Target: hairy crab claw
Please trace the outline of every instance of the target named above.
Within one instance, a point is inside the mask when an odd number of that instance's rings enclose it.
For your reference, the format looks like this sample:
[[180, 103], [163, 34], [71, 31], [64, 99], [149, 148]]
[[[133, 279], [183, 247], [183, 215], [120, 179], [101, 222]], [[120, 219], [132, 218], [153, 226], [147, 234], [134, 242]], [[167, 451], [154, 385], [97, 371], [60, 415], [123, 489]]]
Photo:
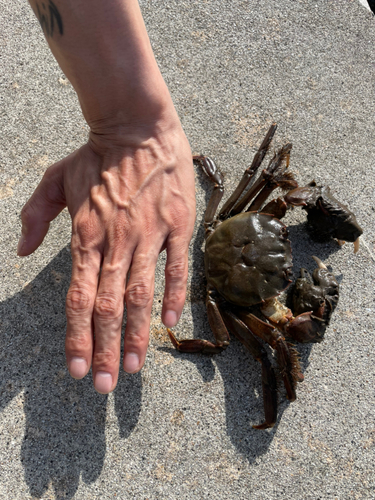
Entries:
[[350, 211], [348, 207], [340, 202], [332, 195], [329, 187], [325, 186], [318, 186], [314, 180], [304, 187], [299, 187], [288, 192], [284, 198], [289, 205], [300, 206], [307, 211], [307, 218], [308, 222], [320, 237], [325, 238], [333, 237], [337, 239], [341, 247], [346, 241], [354, 243], [354, 253], [358, 252], [360, 242], [359, 238], [363, 231], [358, 223], [354, 214]]
[[322, 342], [325, 332], [332, 314], [338, 302], [339, 292], [339, 286], [336, 279], [319, 258], [312, 256], [318, 266], [310, 276], [306, 269], [301, 269], [301, 277], [297, 279], [293, 289], [293, 312], [288, 308], [279, 302], [277, 298], [272, 298], [264, 302], [260, 308], [263, 314], [269, 321], [280, 329], [286, 337], [291, 337], [292, 339], [301, 343], [314, 342]]

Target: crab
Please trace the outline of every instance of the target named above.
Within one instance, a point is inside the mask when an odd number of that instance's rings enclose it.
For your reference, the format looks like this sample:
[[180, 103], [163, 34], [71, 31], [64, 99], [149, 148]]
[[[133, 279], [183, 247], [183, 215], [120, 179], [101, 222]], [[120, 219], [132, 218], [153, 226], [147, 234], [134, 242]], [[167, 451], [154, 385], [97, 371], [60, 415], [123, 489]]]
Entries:
[[[245, 172], [238, 186], [215, 218], [216, 212], [224, 192], [223, 178], [215, 163], [208, 156], [193, 156], [194, 160], [201, 164], [204, 171], [215, 184], [204, 216], [205, 236], [205, 267], [207, 283], [206, 305], [209, 323], [216, 342], [199, 339], [178, 340], [169, 328], [168, 333], [173, 344], [180, 352], [211, 354], [220, 353], [228, 347], [230, 341], [229, 332], [239, 339], [261, 365], [264, 411], [265, 415], [264, 422], [252, 426], [257, 429], [266, 429], [274, 426], [277, 420], [277, 376], [263, 343], [269, 344], [276, 353], [277, 364], [285, 387], [287, 400], [294, 401], [296, 397], [296, 384], [303, 380], [295, 342], [321, 342], [332, 314], [338, 302], [339, 286], [335, 277], [318, 258], [313, 256], [318, 266], [311, 276], [305, 269], [301, 269], [301, 277], [295, 282], [292, 310], [281, 303], [277, 297], [292, 284], [292, 254], [286, 226], [280, 221], [290, 206], [301, 206], [306, 210], [309, 224], [321, 235], [338, 239], [341, 244], [346, 241], [354, 242], [356, 252], [362, 231], [352, 212], [332, 196], [328, 187], [318, 186], [314, 181], [304, 187], [298, 187], [293, 175], [288, 169], [292, 145], [288, 143], [275, 153], [267, 168], [256, 178], [256, 174], [268, 150], [276, 129], [275, 122], [268, 131], [251, 165]], [[286, 194], [266, 203], [271, 191], [280, 186]]]

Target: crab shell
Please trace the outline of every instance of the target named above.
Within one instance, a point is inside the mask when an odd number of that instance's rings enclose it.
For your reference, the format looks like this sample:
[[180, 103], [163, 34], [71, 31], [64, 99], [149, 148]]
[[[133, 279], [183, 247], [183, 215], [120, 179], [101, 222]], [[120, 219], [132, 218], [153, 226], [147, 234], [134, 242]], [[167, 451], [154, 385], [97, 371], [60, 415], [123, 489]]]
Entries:
[[225, 300], [236, 305], [246, 307], [257, 304], [276, 296], [286, 289], [291, 282], [292, 254], [286, 226], [279, 220], [271, 215], [254, 212], [245, 212], [223, 221], [206, 240], [205, 255], [205, 266], [208, 285], [214, 287]]

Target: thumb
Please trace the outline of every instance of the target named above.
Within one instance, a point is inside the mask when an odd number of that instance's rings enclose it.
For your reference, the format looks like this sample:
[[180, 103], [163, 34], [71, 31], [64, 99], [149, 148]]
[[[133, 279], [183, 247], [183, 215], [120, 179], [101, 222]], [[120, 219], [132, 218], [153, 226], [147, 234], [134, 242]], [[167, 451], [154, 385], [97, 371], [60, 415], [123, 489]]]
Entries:
[[27, 256], [36, 250], [42, 242], [45, 236], [48, 231], [50, 222], [66, 207], [63, 179], [64, 161], [61, 161], [48, 168], [38, 186], [31, 197], [24, 206], [21, 212], [22, 230], [22, 234], [18, 243], [17, 252], [18, 256]]

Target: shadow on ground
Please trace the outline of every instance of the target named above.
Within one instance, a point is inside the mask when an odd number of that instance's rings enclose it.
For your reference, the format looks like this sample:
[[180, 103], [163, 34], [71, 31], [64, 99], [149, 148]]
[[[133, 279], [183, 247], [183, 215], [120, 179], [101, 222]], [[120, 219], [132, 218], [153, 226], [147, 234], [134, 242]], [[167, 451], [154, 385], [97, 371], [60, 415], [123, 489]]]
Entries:
[[[90, 375], [80, 381], [73, 380], [66, 369], [64, 352], [65, 322], [64, 304], [71, 274], [71, 261], [69, 249], [63, 249], [43, 271], [21, 292], [0, 304], [0, 370], [1, 374], [0, 401], [0, 411], [20, 392], [24, 389], [24, 408], [26, 419], [24, 440], [22, 446], [22, 458], [25, 474], [25, 480], [33, 497], [40, 498], [51, 482], [57, 499], [73, 497], [78, 487], [80, 476], [88, 484], [97, 479], [102, 469], [106, 450], [105, 429], [107, 397], [95, 392]], [[142, 384], [140, 374], [128, 375], [121, 371], [117, 388], [114, 393], [116, 414], [118, 419], [120, 436], [124, 438], [130, 435], [137, 422], [140, 413]]]

